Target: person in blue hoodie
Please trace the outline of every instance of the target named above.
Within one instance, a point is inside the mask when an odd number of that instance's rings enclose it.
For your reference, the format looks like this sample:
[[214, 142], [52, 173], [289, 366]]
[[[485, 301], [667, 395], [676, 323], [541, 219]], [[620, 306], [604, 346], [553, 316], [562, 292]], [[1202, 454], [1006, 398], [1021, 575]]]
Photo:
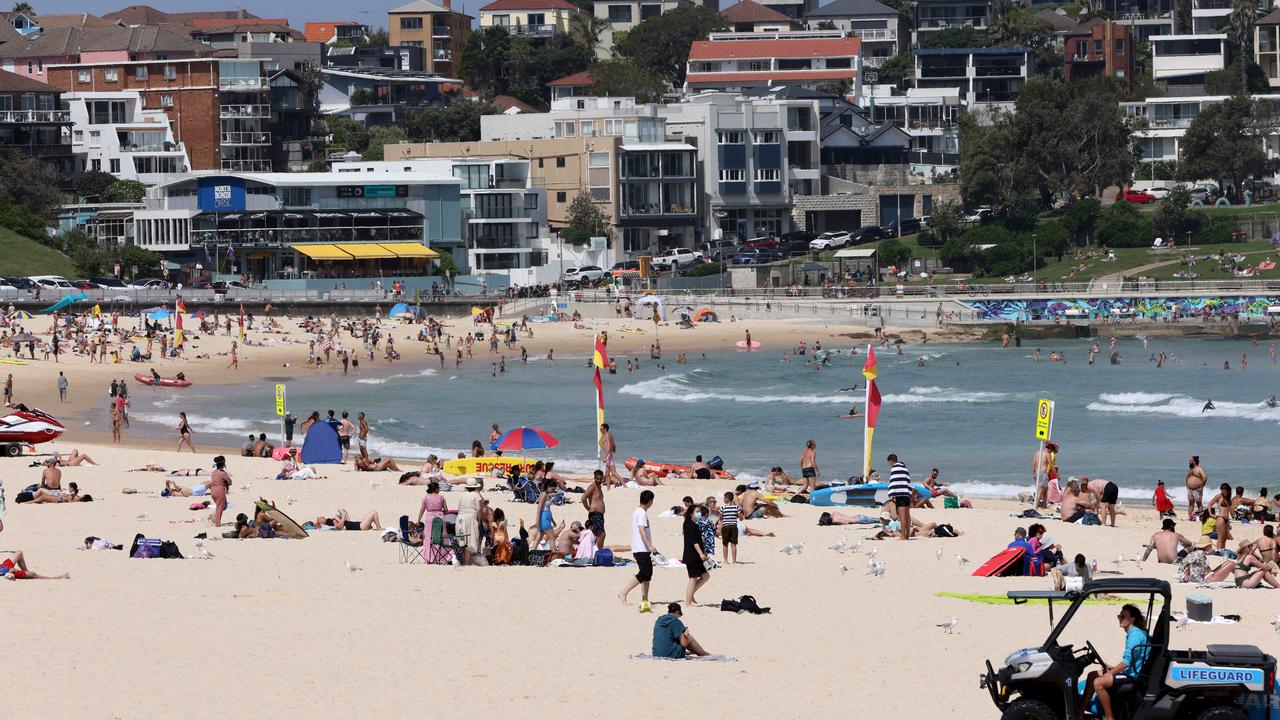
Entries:
[[682, 611], [679, 603], [669, 603], [668, 612], [657, 619], [654, 628], [651, 654], [655, 657], [681, 659], [689, 653], [700, 656], [709, 655], [688, 631], [681, 619]]

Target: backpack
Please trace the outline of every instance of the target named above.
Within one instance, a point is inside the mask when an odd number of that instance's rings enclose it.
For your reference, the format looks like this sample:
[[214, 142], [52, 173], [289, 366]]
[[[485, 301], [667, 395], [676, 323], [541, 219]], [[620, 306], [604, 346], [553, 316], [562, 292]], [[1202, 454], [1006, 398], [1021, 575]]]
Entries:
[[833, 518], [830, 512], [822, 512], [818, 520], [818, 526], [829, 526], [833, 524]]
[[171, 541], [161, 541], [159, 548], [159, 557], [165, 559], [182, 559], [184, 557], [175, 542]]
[[744, 611], [739, 602], [731, 599], [723, 599], [720, 607], [721, 611], [738, 613], [742, 613]]
[[744, 595], [739, 598], [737, 602], [743, 611], [755, 614], [765, 614], [770, 613], [771, 608], [761, 608], [754, 597], [750, 595]]
[[1100, 526], [1102, 523], [1098, 515], [1091, 512], [1086, 512], [1080, 522], [1083, 525], [1096, 525]]
[[[566, 500], [564, 491], [558, 491], [550, 497], [550, 502], [554, 505], [560, 506], [564, 505]], [[536, 497], [535, 500], [536, 503]]]
[[935, 537], [945, 537], [952, 538], [958, 535], [950, 524], [939, 524], [934, 530]]
[[612, 551], [608, 548], [597, 550], [593, 561], [593, 565], [599, 567], [612, 567], [614, 564], [614, 556]]

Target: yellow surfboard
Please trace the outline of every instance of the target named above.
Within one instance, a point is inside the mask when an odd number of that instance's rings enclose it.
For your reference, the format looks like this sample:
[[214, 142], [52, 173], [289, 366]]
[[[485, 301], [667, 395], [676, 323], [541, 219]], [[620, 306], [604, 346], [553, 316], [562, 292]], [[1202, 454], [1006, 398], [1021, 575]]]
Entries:
[[445, 461], [443, 465], [444, 472], [455, 475], [470, 475], [474, 474], [489, 475], [496, 469], [506, 470], [514, 465], [518, 465], [523, 472], [528, 472], [536, 461], [533, 459], [527, 458], [500, 456], [476, 457], [454, 459]]

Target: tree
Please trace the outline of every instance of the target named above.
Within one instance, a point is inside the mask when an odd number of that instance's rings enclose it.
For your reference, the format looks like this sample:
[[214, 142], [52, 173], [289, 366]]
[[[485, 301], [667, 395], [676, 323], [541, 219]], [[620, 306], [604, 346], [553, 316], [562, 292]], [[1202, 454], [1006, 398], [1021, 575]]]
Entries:
[[479, 92], [487, 94], [499, 94], [505, 91], [504, 68], [509, 57], [511, 38], [505, 27], [491, 26], [471, 33], [463, 50], [460, 66], [461, 74], [468, 81], [468, 85]]
[[[1257, 19], [1257, 3], [1252, 0], [1232, 0], [1232, 11], [1229, 17], [1229, 24], [1237, 46], [1236, 58], [1247, 58], [1252, 57], [1249, 49], [1252, 44], [1253, 29]], [[1247, 74], [1247, 62], [1240, 62], [1240, 88], [1247, 88], [1249, 84]]]
[[877, 84], [901, 87], [912, 71], [912, 60], [909, 54], [899, 54], [886, 59], [878, 70]]
[[560, 232], [561, 238], [573, 244], [586, 244], [592, 236], [608, 236], [610, 229], [608, 218], [604, 213], [593, 201], [589, 193], [585, 192], [580, 192], [569, 205], [569, 220], [568, 227]]
[[558, 34], [544, 41], [536, 41], [524, 36], [511, 37], [504, 27], [492, 26], [471, 34], [462, 55], [461, 71], [470, 86], [484, 95], [509, 94], [527, 103], [544, 106], [550, 101], [549, 81], [585, 70], [594, 58], [593, 51], [569, 35]]
[[1257, 101], [1246, 95], [1236, 95], [1216, 104], [1204, 108], [1188, 127], [1181, 143], [1180, 179], [1190, 181], [1201, 179], [1229, 180], [1229, 187], [1239, 188], [1246, 177], [1265, 175], [1274, 169], [1275, 163], [1267, 157], [1265, 146], [1267, 137], [1276, 131], [1277, 124], [1276, 115], [1269, 102]]
[[107, 187], [103, 194], [103, 198], [106, 202], [119, 203], [138, 202], [143, 198], [146, 192], [146, 185], [136, 180], [119, 180]]
[[943, 48], [986, 47], [990, 46], [990, 39], [986, 32], [967, 26], [960, 27], [948, 27], [928, 33], [920, 42], [921, 47], [926, 49]]
[[594, 62], [588, 69], [593, 79], [591, 93], [596, 96], [631, 96], [642, 102], [659, 102], [665, 94], [673, 90], [670, 83], [634, 64], [623, 60], [613, 59]]
[[357, 153], [363, 153], [369, 146], [369, 132], [364, 124], [343, 116], [331, 116], [327, 121], [331, 132], [333, 146]]
[[965, 202], [970, 206], [997, 204], [1017, 184], [1011, 163], [1013, 134], [1012, 118], [1003, 110], [994, 110], [982, 113], [970, 112], [960, 117], [960, 190]]
[[492, 103], [455, 96], [449, 104], [441, 109], [430, 109], [411, 114], [404, 125], [409, 139], [417, 141], [436, 142], [449, 142], [478, 141], [481, 133], [481, 116], [500, 114], [500, 109]]
[[598, 51], [603, 31], [609, 27], [609, 22], [605, 19], [596, 17], [590, 8], [586, 12], [576, 13], [571, 17], [570, 25], [571, 29], [578, 39], [594, 56]]
[[1190, 215], [1190, 193], [1185, 187], [1179, 186], [1170, 191], [1155, 215], [1155, 224], [1158, 231], [1164, 237], [1174, 241], [1188, 229], [1192, 219]]
[[668, 79], [678, 85], [683, 83], [690, 50], [694, 41], [705, 39], [710, 32], [727, 29], [727, 20], [710, 7], [700, 5], [691, 7], [679, 7], [669, 12], [644, 20], [629, 31], [626, 38], [616, 46], [621, 57], [635, 63], [651, 74]]
[[320, 95], [324, 82], [324, 75], [317, 66], [310, 63], [304, 63], [296, 72], [299, 78], [298, 82], [301, 104], [303, 109], [313, 116], [320, 113]]
[[404, 128], [398, 125], [378, 125], [369, 130], [368, 148], [362, 154], [363, 159], [367, 161], [379, 161], [384, 159], [384, 145], [406, 142], [408, 138]]
[[377, 28], [369, 32], [364, 43], [371, 46], [386, 46], [390, 44], [388, 31], [384, 28]]
[[881, 265], [900, 267], [904, 266], [909, 260], [911, 256], [911, 249], [904, 244], [897, 238], [891, 238], [880, 243], [877, 248], [877, 252]]
[[79, 176], [73, 185], [74, 192], [81, 198], [101, 198], [108, 187], [117, 181], [116, 177], [100, 170], [88, 170]]
[[1101, 214], [1101, 204], [1098, 199], [1089, 197], [1081, 199], [1072, 203], [1061, 216], [1061, 221], [1068, 232], [1070, 239], [1078, 243], [1082, 242], [1087, 243]]
[[8, 150], [0, 151], [0, 202], [9, 202], [21, 206], [34, 215], [40, 217], [51, 216], [55, 207], [64, 203], [66, 197], [57, 187], [62, 177], [55, 167], [34, 157]]
[[932, 204], [928, 223], [929, 227], [937, 236], [940, 243], [944, 244], [959, 233], [962, 220], [961, 208], [958, 203], [951, 201], [939, 201]]
[[132, 244], [127, 244], [119, 249], [119, 260], [122, 267], [133, 269], [141, 276], [151, 275], [160, 265], [163, 258], [160, 254]]
[[365, 88], [360, 88], [350, 93], [349, 100], [351, 106], [363, 106], [381, 104], [381, 99], [373, 90]]
[[1204, 77], [1205, 93], [1215, 95], [1232, 95], [1241, 93], [1241, 80], [1245, 82], [1244, 86], [1250, 94], [1257, 93], [1268, 93], [1270, 86], [1264, 70], [1250, 59], [1237, 57], [1232, 63], [1222, 70], [1206, 73]]
[[35, 12], [31, 4], [25, 0], [21, 0], [15, 3], [12, 10], [13, 13], [20, 13], [31, 17], [35, 17]]
[[1142, 213], [1134, 205], [1122, 200], [1115, 203], [1101, 214], [1097, 227], [1097, 238], [1099, 243], [1112, 247], [1146, 247], [1150, 245], [1155, 236], [1155, 224], [1146, 214]]

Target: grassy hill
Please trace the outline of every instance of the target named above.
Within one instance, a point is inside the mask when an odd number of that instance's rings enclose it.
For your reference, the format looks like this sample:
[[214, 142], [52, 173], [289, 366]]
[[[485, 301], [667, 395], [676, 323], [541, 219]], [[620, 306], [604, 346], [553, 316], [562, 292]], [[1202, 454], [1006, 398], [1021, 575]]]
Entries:
[[76, 276], [76, 270], [70, 259], [61, 253], [26, 237], [21, 236], [6, 228], [0, 227], [0, 276], [61, 275], [70, 278]]

